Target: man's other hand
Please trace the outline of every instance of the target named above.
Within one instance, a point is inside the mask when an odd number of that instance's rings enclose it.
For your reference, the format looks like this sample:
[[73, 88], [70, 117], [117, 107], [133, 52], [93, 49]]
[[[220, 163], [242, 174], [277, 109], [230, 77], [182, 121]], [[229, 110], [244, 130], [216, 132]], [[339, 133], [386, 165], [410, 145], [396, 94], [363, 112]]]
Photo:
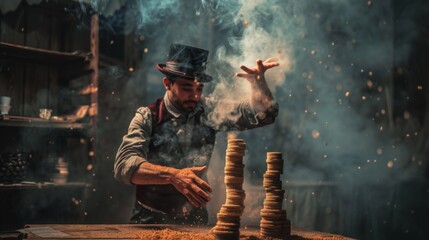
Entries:
[[193, 206], [198, 207], [196, 208], [206, 206], [207, 202], [211, 200], [211, 198], [207, 193], [212, 191], [212, 190], [208, 183], [201, 179], [198, 175], [204, 172], [208, 168], [205, 166], [202, 167], [193, 167], [181, 169], [176, 169], [171, 178], [171, 184], [180, 192], [184, 195]]

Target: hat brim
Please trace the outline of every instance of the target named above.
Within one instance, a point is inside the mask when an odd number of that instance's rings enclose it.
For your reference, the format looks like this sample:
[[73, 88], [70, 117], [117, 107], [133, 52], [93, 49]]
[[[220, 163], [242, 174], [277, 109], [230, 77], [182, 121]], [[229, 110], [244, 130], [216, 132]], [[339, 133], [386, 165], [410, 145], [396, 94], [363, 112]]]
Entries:
[[197, 75], [199, 76], [193, 75], [189, 75], [186, 73], [177, 71], [167, 68], [165, 64], [157, 64], [156, 69], [167, 76], [175, 77], [179, 77], [184, 79], [193, 81], [197, 80], [199, 82], [208, 82], [212, 81], [212, 77], [211, 76], [204, 73], [201, 73]]

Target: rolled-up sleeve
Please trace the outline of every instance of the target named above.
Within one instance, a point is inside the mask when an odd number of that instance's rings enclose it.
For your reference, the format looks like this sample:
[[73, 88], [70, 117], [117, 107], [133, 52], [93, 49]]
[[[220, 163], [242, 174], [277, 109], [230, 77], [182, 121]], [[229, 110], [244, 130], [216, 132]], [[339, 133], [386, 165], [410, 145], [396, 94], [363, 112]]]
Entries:
[[146, 107], [140, 107], [137, 111], [128, 128], [128, 133], [124, 136], [121, 144], [117, 152], [114, 165], [114, 175], [115, 179], [127, 184], [131, 184], [131, 178], [134, 173], [143, 162], [147, 161], [147, 156], [152, 128], [152, 122], [150, 110]]

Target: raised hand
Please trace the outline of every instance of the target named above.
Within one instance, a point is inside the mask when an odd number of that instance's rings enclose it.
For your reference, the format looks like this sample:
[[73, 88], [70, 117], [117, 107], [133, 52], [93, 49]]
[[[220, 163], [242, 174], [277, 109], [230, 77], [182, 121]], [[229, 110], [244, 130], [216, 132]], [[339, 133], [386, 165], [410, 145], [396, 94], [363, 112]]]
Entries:
[[198, 175], [204, 172], [208, 167], [204, 166], [202, 167], [194, 167], [181, 169], [177, 169], [171, 179], [171, 184], [180, 192], [184, 195], [193, 206], [197, 207], [202, 207], [206, 205], [211, 199], [207, 192], [211, 192], [212, 190], [208, 183], [201, 179]]
[[259, 59], [256, 61], [256, 66], [252, 68], [249, 68], [243, 65], [239, 67], [246, 73], [237, 73], [236, 76], [238, 77], [245, 78], [252, 82], [258, 80], [259, 80], [264, 77], [264, 73], [269, 69], [278, 66], [279, 64], [276, 59], [272, 58], [270, 58], [264, 61], [263, 61]]

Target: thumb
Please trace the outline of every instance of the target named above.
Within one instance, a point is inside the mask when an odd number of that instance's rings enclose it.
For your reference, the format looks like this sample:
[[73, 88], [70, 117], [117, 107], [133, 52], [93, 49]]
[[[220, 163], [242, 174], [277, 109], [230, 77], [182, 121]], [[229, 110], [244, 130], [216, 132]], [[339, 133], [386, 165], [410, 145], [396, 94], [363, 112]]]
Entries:
[[199, 167], [193, 167], [189, 169], [196, 174], [198, 174], [204, 172], [207, 168], [207, 166], [203, 166]]

